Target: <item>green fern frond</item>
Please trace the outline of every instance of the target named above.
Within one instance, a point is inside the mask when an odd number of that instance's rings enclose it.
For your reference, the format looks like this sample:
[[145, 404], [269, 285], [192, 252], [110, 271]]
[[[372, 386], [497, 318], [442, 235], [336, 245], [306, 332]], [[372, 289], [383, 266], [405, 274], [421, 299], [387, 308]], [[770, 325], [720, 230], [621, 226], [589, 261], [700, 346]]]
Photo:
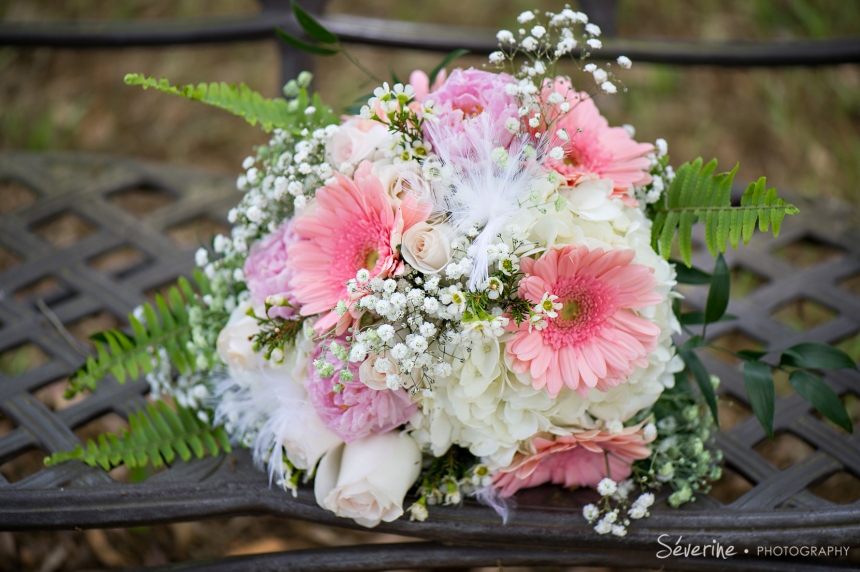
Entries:
[[[94, 390], [99, 380], [110, 373], [122, 384], [128, 379], [137, 379], [141, 372], [148, 373], [154, 371], [153, 358], [157, 363], [160, 358], [155, 348], [164, 347], [172, 364], [183, 374], [195, 370], [196, 354], [187, 348], [191, 337], [188, 308], [201, 305], [200, 299], [189, 282], [184, 277], [179, 279], [177, 285], [169, 288], [166, 300], [159, 292], [154, 306], [148, 303], [143, 305], [144, 323], [130, 313], [128, 317], [133, 333], [132, 337], [118, 330], [108, 330], [92, 337], [96, 350], [96, 355], [90, 357], [70, 378], [65, 395], [70, 398], [85, 388]], [[195, 271], [194, 276], [200, 294], [204, 295], [210, 292], [208, 280], [202, 272]]]
[[[140, 85], [145, 89], [152, 88], [165, 93], [181, 96], [210, 105], [242, 117], [252, 125], [259, 123], [267, 133], [274, 128], [289, 130], [297, 134], [304, 128], [312, 129], [334, 123], [338, 120], [329, 107], [324, 106], [317, 93], [311, 98], [305, 89], [301, 89], [296, 99], [288, 100], [281, 98], [268, 99], [249, 88], [246, 84], [204, 83], [197, 85], [172, 85], [165, 77], [159, 80], [139, 74], [127, 74], [124, 79], [126, 85]], [[310, 116], [304, 112], [310, 104], [316, 109]]]
[[692, 254], [691, 235], [692, 225], [698, 221], [705, 223], [705, 239], [707, 247], [714, 258], [727, 250], [727, 240], [736, 249], [742, 237], [744, 245], [751, 239], [757, 222], [762, 233], [771, 228], [774, 236], [778, 236], [781, 224], [785, 216], [797, 214], [798, 209], [778, 196], [775, 189], [766, 189], [766, 181], [764, 177], [749, 185], [742, 197], [740, 206], [731, 206], [731, 188], [737, 165], [731, 172], [714, 175], [717, 165], [716, 158], [703, 167], [703, 160], [699, 158], [692, 162], [683, 164], [679, 169], [666, 194], [663, 206], [654, 209], [655, 214], [652, 232], [652, 245], [668, 260], [672, 241], [677, 229], [681, 256], [685, 264], [690, 267]]
[[99, 464], [105, 471], [124, 463], [131, 469], [145, 467], [149, 461], [156, 468], [172, 463], [177, 455], [186, 462], [194, 455], [200, 459], [207, 453], [217, 455], [222, 449], [228, 453], [232, 450], [223, 427], [213, 428], [196, 417], [191, 410], [179, 406], [175, 411], [160, 399], [155, 405], [148, 405], [147, 410], [134, 413], [129, 417], [130, 430], [122, 429], [120, 434], [100, 434], [97, 441], [88, 440], [86, 448], [80, 445], [71, 451], [54, 453], [44, 460], [46, 467], [70, 460], [80, 460], [94, 467]]

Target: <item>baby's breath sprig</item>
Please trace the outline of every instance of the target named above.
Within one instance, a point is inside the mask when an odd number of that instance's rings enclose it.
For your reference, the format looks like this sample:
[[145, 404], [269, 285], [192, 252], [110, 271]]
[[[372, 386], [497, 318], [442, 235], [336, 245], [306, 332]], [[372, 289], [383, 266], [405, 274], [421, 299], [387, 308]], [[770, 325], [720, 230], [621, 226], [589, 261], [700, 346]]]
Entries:
[[457, 505], [467, 496], [472, 494], [479, 486], [485, 486], [490, 484], [489, 470], [486, 466], [478, 462], [477, 458], [466, 449], [453, 445], [444, 455], [434, 458], [431, 464], [424, 472], [417, 490], [418, 500], [409, 507], [410, 520], [424, 521], [428, 516], [428, 505]]

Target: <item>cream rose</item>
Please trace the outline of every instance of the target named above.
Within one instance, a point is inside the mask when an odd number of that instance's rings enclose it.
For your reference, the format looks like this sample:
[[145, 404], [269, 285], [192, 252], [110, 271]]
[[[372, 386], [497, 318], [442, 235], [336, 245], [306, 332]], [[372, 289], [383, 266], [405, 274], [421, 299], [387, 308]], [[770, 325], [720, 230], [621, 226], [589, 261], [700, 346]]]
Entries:
[[415, 160], [406, 163], [383, 165], [374, 169], [376, 175], [379, 179], [391, 204], [396, 207], [401, 204], [404, 198], [410, 194], [419, 198], [430, 194], [427, 184], [422, 175], [421, 167]]
[[375, 527], [382, 521], [391, 522], [403, 514], [403, 501], [406, 494], [419, 476], [421, 467], [421, 454], [415, 442], [408, 434], [393, 432], [374, 434], [338, 447], [328, 452], [322, 459], [316, 473], [314, 488], [316, 500], [321, 507], [334, 512], [337, 516], [351, 518], [362, 526]]
[[[362, 363], [359, 369], [359, 380], [372, 390], [385, 390], [389, 389], [387, 385], [387, 376], [390, 374], [400, 374], [400, 369], [396, 359], [391, 357], [389, 351], [384, 351], [380, 353], [371, 353], [367, 359]], [[384, 373], [375, 367], [378, 360], [387, 359], [390, 365]]]
[[249, 301], [238, 305], [231, 315], [226, 325], [220, 332], [216, 342], [216, 348], [221, 359], [227, 365], [234, 376], [239, 373], [249, 369], [258, 369], [270, 363], [261, 354], [255, 353], [249, 337], [257, 333], [259, 329], [255, 318], [247, 314], [252, 307]]
[[450, 261], [452, 256], [451, 245], [451, 240], [444, 225], [435, 226], [422, 222], [413, 226], [403, 234], [401, 250], [401, 254], [408, 264], [420, 272], [427, 274], [435, 274], [442, 270]]
[[[336, 434], [326, 427], [305, 394], [300, 397], [301, 403], [291, 419], [283, 419], [283, 430], [278, 433], [282, 439], [282, 444], [291, 463], [298, 469], [311, 470], [324, 454], [343, 442]], [[301, 389], [304, 394], [303, 387], [297, 384], [292, 384]]]
[[609, 221], [617, 218], [621, 213], [622, 201], [609, 199], [615, 185], [611, 179], [601, 179], [596, 176], [584, 176], [579, 179], [574, 187], [563, 187], [559, 188], [559, 194], [567, 199], [568, 208], [574, 213], [585, 220], [594, 221]]
[[350, 120], [343, 124], [329, 142], [327, 150], [332, 160], [332, 164], [339, 170], [343, 164], [354, 166], [366, 159], [372, 160], [374, 155], [390, 136], [386, 126], [376, 121], [356, 118]]

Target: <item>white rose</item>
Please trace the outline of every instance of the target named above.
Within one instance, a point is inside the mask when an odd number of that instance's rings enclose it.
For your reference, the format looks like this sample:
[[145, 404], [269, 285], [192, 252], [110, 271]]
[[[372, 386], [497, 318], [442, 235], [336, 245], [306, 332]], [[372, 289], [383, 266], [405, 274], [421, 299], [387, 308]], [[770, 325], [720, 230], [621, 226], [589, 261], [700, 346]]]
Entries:
[[382, 165], [374, 168], [374, 173], [380, 181], [391, 204], [395, 207], [401, 204], [404, 198], [410, 194], [418, 198], [429, 195], [429, 189], [422, 175], [422, 167], [415, 161], [410, 161], [405, 163]]
[[[278, 434], [282, 440], [282, 444], [291, 463], [298, 469], [311, 470], [324, 454], [343, 442], [341, 438], [329, 429], [322, 421], [305, 393], [301, 398], [301, 405], [291, 418], [283, 420], [283, 428]], [[291, 384], [303, 391], [303, 387], [297, 384]]]
[[327, 146], [328, 154], [331, 158], [331, 163], [339, 168], [342, 164], [355, 165], [366, 159], [372, 159], [375, 154], [390, 136], [386, 126], [376, 121], [356, 118], [350, 120], [343, 124], [329, 142]]
[[382, 521], [391, 522], [403, 514], [403, 501], [407, 492], [418, 478], [421, 467], [421, 454], [415, 442], [408, 434], [393, 432], [374, 434], [333, 449], [324, 456], [316, 472], [314, 489], [317, 502], [322, 507], [333, 512], [338, 516], [353, 519], [362, 526], [375, 527]]
[[[400, 374], [400, 368], [397, 361], [392, 357], [388, 351], [384, 351], [380, 353], [371, 353], [369, 357], [362, 363], [359, 369], [359, 380], [372, 390], [385, 390], [389, 389], [386, 383], [387, 376], [391, 374]], [[379, 359], [388, 359], [390, 366], [386, 372], [380, 372], [374, 366]]]
[[245, 302], [235, 308], [224, 328], [220, 332], [216, 342], [216, 347], [221, 359], [229, 367], [231, 374], [235, 375], [249, 369], [257, 369], [269, 363], [262, 354], [253, 352], [253, 344], [248, 338], [260, 331], [255, 318], [246, 314], [252, 307], [249, 302]]
[[406, 262], [419, 271], [426, 274], [436, 274], [449, 263], [452, 257], [451, 242], [445, 226], [435, 226], [425, 223], [418, 223], [404, 233], [401, 246], [401, 254]]
[[600, 179], [596, 176], [584, 176], [579, 179], [574, 187], [562, 187], [559, 192], [567, 201], [570, 210], [585, 220], [596, 221], [608, 221], [620, 216], [622, 202], [609, 198], [613, 191], [614, 183], [609, 179]]

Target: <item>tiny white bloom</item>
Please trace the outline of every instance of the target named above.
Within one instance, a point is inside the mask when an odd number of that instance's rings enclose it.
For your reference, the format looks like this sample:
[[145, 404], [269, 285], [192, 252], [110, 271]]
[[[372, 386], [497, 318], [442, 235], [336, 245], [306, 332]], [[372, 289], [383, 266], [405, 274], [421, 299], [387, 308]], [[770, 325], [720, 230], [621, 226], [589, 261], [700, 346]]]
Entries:
[[611, 530], [612, 534], [616, 536], [621, 537], [626, 536], [627, 532], [626, 528], [622, 525], [618, 524], [614, 525], [613, 525]]
[[521, 43], [523, 47], [526, 51], [534, 51], [538, 46], [538, 42], [533, 36], [529, 36], [524, 39]]
[[592, 23], [590, 23], [585, 25], [585, 31], [589, 34], [593, 36], [601, 36], [601, 31], [600, 27]]
[[632, 65], [632, 61], [628, 57], [624, 56], [619, 56], [616, 60], [619, 66], [625, 69], [630, 69]]
[[517, 17], [517, 21], [520, 23], [526, 23], [533, 20], [535, 16], [534, 16], [533, 12], [529, 11], [524, 11]]
[[410, 353], [408, 347], [403, 343], [397, 343], [391, 350], [391, 355], [396, 359], [401, 360], [407, 357]]
[[383, 342], [387, 342], [394, 338], [395, 332], [394, 327], [389, 324], [382, 324], [376, 331], [379, 337]]
[[655, 142], [656, 148], [657, 146], [658, 156], [662, 157], [667, 154], [668, 149], [668, 145], [665, 139], [659, 137]]
[[595, 49], [601, 49], [602, 47], [602, 43], [600, 40], [593, 38], [589, 39], [586, 43], [590, 48]]
[[583, 507], [583, 515], [586, 520], [590, 523], [593, 521], [599, 516], [600, 512], [597, 506], [593, 504], [589, 503]]
[[608, 81], [604, 81], [600, 86], [601, 90], [608, 94], [612, 94], [617, 93], [617, 89], [615, 85]]
[[367, 282], [370, 278], [370, 274], [368, 270], [363, 268], [357, 272], [356, 276], [356, 280], [361, 283]]
[[[557, 146], [550, 149], [549, 156], [553, 159], [558, 160], [562, 160], [564, 156], [564, 150], [561, 146]], [[567, 138], [565, 133], [565, 139]]]
[[592, 63], [590, 63], [585, 65], [583, 69], [584, 71], [589, 73], [593, 73], [597, 68], [596, 64]]
[[564, 113], [565, 113], [569, 112], [571, 107], [569, 102], [565, 101], [560, 106], [560, 110]]
[[498, 64], [505, 60], [505, 54], [501, 51], [494, 51], [489, 55], [489, 59], [490, 63]]
[[510, 31], [506, 30], [500, 30], [496, 35], [497, 40], [501, 43], [514, 43], [514, 36]]
[[607, 496], [613, 494], [617, 491], [617, 483], [608, 477], [601, 480], [598, 484], [597, 489], [598, 493], [603, 496]]
[[656, 437], [657, 433], [656, 426], [652, 423], [648, 423], [643, 430], [643, 438], [647, 441], [651, 441]]
[[237, 282], [243, 282], [245, 278], [245, 274], [241, 268], [236, 268], [233, 272], [233, 279]]
[[195, 256], [195, 261], [196, 265], [202, 267], [208, 264], [208, 252], [205, 248], [201, 247], [196, 251]]
[[254, 166], [256, 161], [254, 157], [250, 156], [248, 156], [243, 160], [242, 167], [243, 169], [247, 170]]
[[538, 26], [534, 26], [531, 30], [531, 34], [538, 39], [542, 37], [546, 34], [546, 30], [543, 26], [537, 25]]
[[313, 106], [309, 106], [305, 109], [304, 113], [309, 116], [314, 114], [316, 112], [316, 108]]
[[307, 202], [307, 197], [303, 195], [295, 197], [294, 202], [294, 207], [296, 210], [300, 210], [304, 208], [306, 206]]
[[529, 123], [530, 127], [535, 128], [536, 128], [540, 125], [540, 121], [539, 117], [531, 117], [533, 118], [529, 119]]
[[603, 519], [601, 519], [594, 528], [595, 532], [602, 535], [610, 533], [612, 530], [612, 524], [607, 522]]
[[593, 73], [594, 80], [598, 83], [601, 83], [607, 80], [608, 76], [607, 72], [601, 68], [597, 68]]

